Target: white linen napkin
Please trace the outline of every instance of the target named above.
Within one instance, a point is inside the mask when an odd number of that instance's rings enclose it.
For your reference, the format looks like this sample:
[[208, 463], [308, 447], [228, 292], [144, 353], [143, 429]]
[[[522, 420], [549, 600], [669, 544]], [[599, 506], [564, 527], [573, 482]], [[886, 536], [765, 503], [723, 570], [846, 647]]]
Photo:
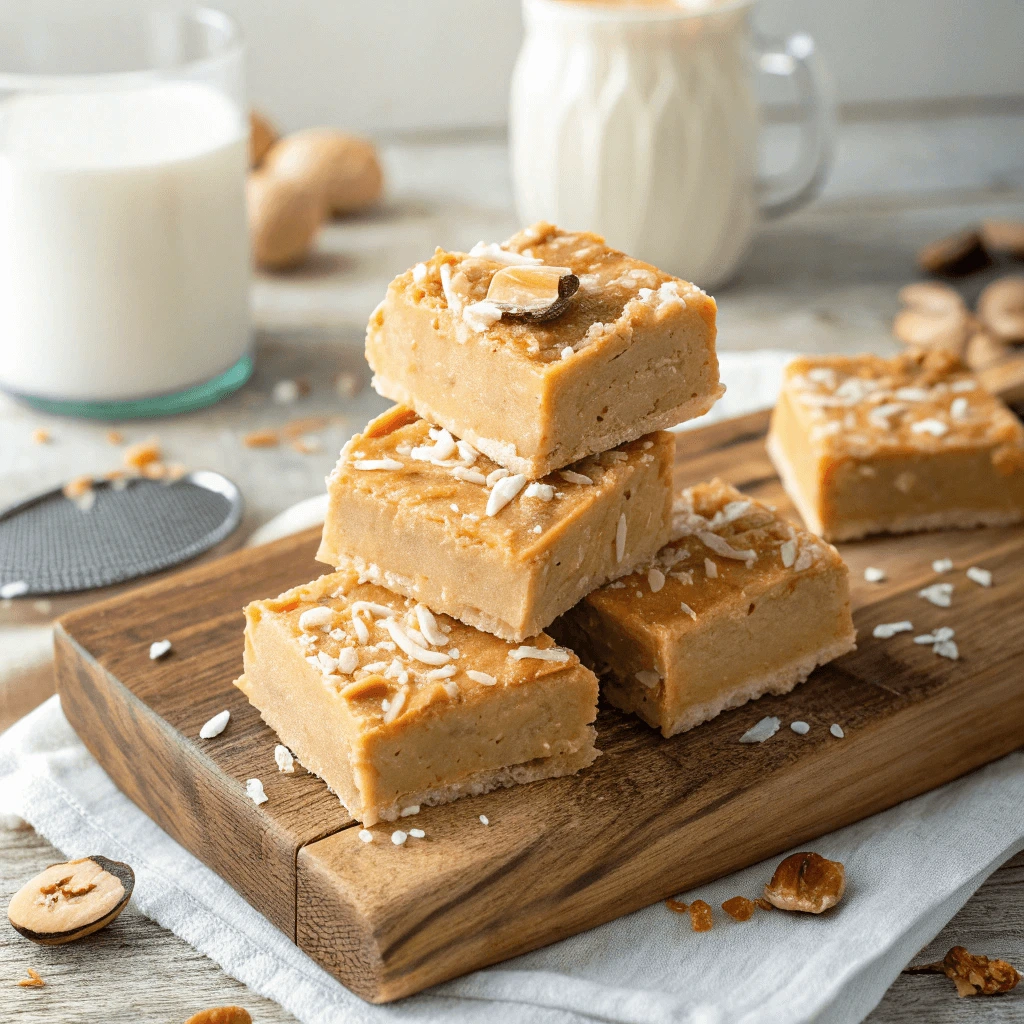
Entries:
[[[277, 1001], [305, 1024], [511, 1020], [528, 1024], [565, 1024], [595, 1021], [640, 1024], [798, 1024], [811, 1021], [852, 1024], [869, 1013], [907, 961], [935, 935], [997, 866], [1024, 847], [1024, 753], [1018, 752], [949, 785], [813, 842], [814, 850], [845, 863], [850, 886], [840, 908], [821, 917], [770, 912], [738, 924], [717, 913], [713, 932], [693, 934], [688, 919], [658, 904], [598, 928], [387, 1006], [373, 1007], [352, 995], [290, 942], [211, 871], [169, 837], [123, 796], [78, 740], [54, 696], [0, 736], [0, 810], [23, 817], [69, 857], [98, 853], [131, 863], [138, 875], [134, 898], [141, 911], [191, 944], [261, 995]], [[738, 415], [773, 402], [785, 353], [761, 353], [721, 358], [729, 391], [710, 418]], [[732, 895], [757, 895], [779, 857], [684, 895], [717, 906]], [[263, 539], [317, 522], [312, 498], [263, 529]], [[5, 633], [0, 655], [0, 685], [12, 685], [14, 658]]]

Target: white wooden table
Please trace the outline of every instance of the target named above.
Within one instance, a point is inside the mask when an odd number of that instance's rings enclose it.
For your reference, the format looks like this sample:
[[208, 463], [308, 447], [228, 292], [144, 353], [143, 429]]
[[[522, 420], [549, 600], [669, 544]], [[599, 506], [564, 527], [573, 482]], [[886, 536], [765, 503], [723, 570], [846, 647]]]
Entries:
[[[168, 420], [121, 425], [129, 441], [157, 435], [171, 460], [222, 471], [240, 484], [247, 504], [240, 538], [292, 503], [320, 491], [343, 440], [386, 404], [370, 391], [361, 349], [365, 322], [393, 275], [431, 252], [437, 243], [453, 249], [504, 237], [518, 227], [511, 206], [504, 145], [500, 140], [442, 141], [390, 146], [385, 154], [389, 175], [389, 202], [376, 215], [327, 228], [317, 255], [302, 271], [256, 281], [257, 369], [248, 387], [212, 409]], [[811, 208], [762, 231], [736, 281], [718, 292], [722, 350], [784, 349], [843, 352], [895, 350], [889, 332], [899, 286], [917, 277], [913, 256], [919, 244], [987, 216], [1024, 218], [1024, 116], [996, 116], [848, 125], [841, 132], [837, 167], [824, 197]], [[73, 946], [49, 949], [32, 946], [0, 922], [0, 1018], [20, 1022], [180, 1021], [202, 1007], [234, 1002], [247, 1006], [259, 1024], [294, 1020], [288, 1013], [251, 993], [181, 941], [129, 907], [114, 926]], [[0, 505], [85, 472], [101, 472], [116, 465], [119, 453], [103, 439], [109, 425], [53, 420], [0, 397]], [[937, 960], [954, 943], [1024, 965], [1024, 856], [1019, 856], [995, 873], [917, 960]], [[997, 999], [958, 1000], [949, 981], [933, 976], [901, 976], [869, 1019], [876, 1024], [927, 1020], [931, 1024], [1024, 1020], [1024, 991]], [[0, 899], [5, 903], [21, 882], [60, 856], [30, 829], [0, 830]], [[249, 450], [240, 443], [243, 433], [306, 416], [332, 416], [319, 453], [301, 454], [288, 447]], [[272, 386], [285, 377], [309, 380], [311, 393], [291, 406], [273, 404]], [[356, 374], [361, 390], [352, 398], [340, 398], [332, 383], [340, 371]], [[787, 129], [769, 131], [768, 162], [783, 163]], [[13, 984], [32, 965], [49, 982], [44, 989], [20, 989]], [[29, 438], [39, 425], [51, 431], [54, 443], [36, 447]], [[975, 293], [983, 278], [965, 286]]]

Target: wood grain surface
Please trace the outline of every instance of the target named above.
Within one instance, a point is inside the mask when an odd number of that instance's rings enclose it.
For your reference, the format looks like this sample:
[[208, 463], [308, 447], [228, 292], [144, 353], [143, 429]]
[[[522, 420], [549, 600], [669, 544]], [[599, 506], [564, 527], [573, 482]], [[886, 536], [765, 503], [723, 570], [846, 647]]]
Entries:
[[[995, 529], [875, 539], [841, 547], [851, 571], [859, 650], [822, 669], [792, 694], [761, 699], [669, 741], [620, 711], [602, 707], [598, 722], [600, 760], [577, 777], [542, 782], [422, 811], [417, 820], [429, 839], [399, 848], [387, 841], [391, 827], [377, 828], [375, 843], [363, 844], [335, 799], [310, 775], [280, 776], [273, 767], [274, 736], [230, 684], [241, 668], [241, 604], [317, 576], [316, 530], [206, 566], [64, 618], [58, 634], [59, 689], [69, 718], [92, 751], [129, 796], [356, 993], [372, 1001], [386, 1001], [564, 937], [747, 865], [925, 791], [1013, 749], [1024, 735], [1018, 666], [1024, 657], [1024, 634], [1013, 628], [1024, 597], [1024, 530]], [[795, 518], [764, 451], [765, 413], [679, 435], [677, 479], [682, 486], [717, 474]], [[954, 663], [903, 637], [880, 642], [869, 635], [875, 623], [911, 619], [920, 632], [953, 623], [961, 644], [962, 659]], [[938, 609], [918, 597], [937, 557], [952, 557], [957, 569], [954, 608]], [[740, 746], [736, 740], [754, 721], [771, 714], [812, 724], [805, 738], [785, 730], [763, 746]], [[202, 722], [226, 706], [234, 719], [222, 738], [196, 740]], [[980, 589], [961, 575], [967, 564], [993, 569], [998, 586]], [[258, 808], [243, 795], [249, 777], [263, 778], [270, 801]], [[172, 657], [150, 663], [147, 644], [165, 636], [175, 644]], [[862, 582], [867, 564], [884, 566], [890, 578], [882, 585]], [[847, 732], [841, 741], [827, 731], [834, 721]]]

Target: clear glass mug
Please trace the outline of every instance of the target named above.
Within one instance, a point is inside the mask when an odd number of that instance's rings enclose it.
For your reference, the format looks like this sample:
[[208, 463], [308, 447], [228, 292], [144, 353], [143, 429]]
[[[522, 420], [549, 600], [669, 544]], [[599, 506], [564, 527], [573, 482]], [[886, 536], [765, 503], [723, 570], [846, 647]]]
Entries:
[[[510, 147], [516, 204], [523, 223], [546, 219], [567, 228], [597, 231], [613, 245], [703, 287], [714, 288], [733, 275], [760, 221], [793, 211], [817, 195], [827, 175], [833, 144], [833, 110], [813, 57], [813, 42], [804, 34], [779, 44], [757, 39], [749, 22], [755, 0], [710, 0], [704, 5], [663, 2], [572, 2], [568, 0], [523, 0], [525, 36], [513, 77], [510, 106]], [[759, 119], [751, 81], [755, 70], [793, 78], [804, 114], [801, 149], [791, 171], [767, 180], [757, 176]]]
[[111, 418], [165, 414], [205, 405], [241, 385], [251, 372], [249, 296], [250, 254], [245, 207], [248, 126], [243, 84], [243, 47], [235, 24], [226, 16], [210, 9], [166, 10], [115, 0], [0, 2], [0, 388], [47, 411]]

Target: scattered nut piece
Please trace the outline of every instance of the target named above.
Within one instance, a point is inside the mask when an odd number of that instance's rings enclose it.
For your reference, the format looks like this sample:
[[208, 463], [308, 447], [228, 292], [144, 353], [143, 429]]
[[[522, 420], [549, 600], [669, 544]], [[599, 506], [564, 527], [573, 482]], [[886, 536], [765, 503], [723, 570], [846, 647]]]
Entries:
[[741, 922], [749, 920], [753, 915], [756, 906], [754, 901], [742, 896], [736, 896], [726, 901], [721, 905], [723, 910], [731, 917], [736, 920]]
[[961, 355], [967, 343], [971, 325], [970, 315], [959, 294], [948, 286], [935, 282], [920, 282], [903, 287], [898, 294], [905, 307], [893, 321], [893, 335], [907, 344], [923, 348], [937, 348]]
[[134, 885], [134, 873], [128, 865], [99, 856], [52, 865], [31, 879], [13, 896], [8, 907], [8, 917], [11, 924], [20, 934], [39, 944], [56, 945], [70, 942], [96, 932], [112, 922], [122, 911], [129, 901]]
[[270, 429], [253, 431], [244, 435], [242, 439], [243, 444], [251, 448], [256, 448], [273, 447], [279, 445], [280, 439], [278, 432]]
[[49, 431], [45, 428], [39, 427], [34, 430], [32, 434], [32, 441], [37, 444], [46, 444], [51, 442], [52, 437]]
[[323, 219], [322, 203], [318, 192], [296, 179], [276, 176], [261, 170], [249, 174], [247, 185], [248, 214], [253, 253], [256, 265], [261, 269], [276, 270], [291, 268], [301, 264], [310, 252]]
[[254, 110], [250, 114], [249, 159], [251, 168], [256, 168], [262, 163], [268, 152], [278, 138], [278, 134], [271, 122], [262, 114]]
[[1003, 362], [1012, 352], [1011, 347], [1006, 343], [985, 330], [979, 330], [972, 334], [967, 343], [964, 360], [969, 368], [975, 371], [979, 371]]
[[665, 905], [671, 910], [677, 913], [687, 913], [689, 909], [689, 905], [680, 900], [673, 898], [665, 899]]
[[297, 132], [279, 141], [267, 154], [263, 169], [274, 177], [294, 181], [318, 206], [318, 213], [325, 216], [338, 216], [358, 211], [377, 203], [383, 192], [383, 173], [374, 145], [368, 141], [333, 129], [320, 128]]
[[65, 497], [71, 500], [75, 500], [81, 498], [93, 489], [93, 478], [88, 475], [82, 475], [72, 479], [65, 484], [62, 490]]
[[932, 242], [919, 250], [917, 259], [921, 268], [927, 272], [948, 276], [962, 276], [991, 265], [991, 260], [982, 243], [981, 235], [976, 229], [969, 230]]
[[1024, 276], [1007, 276], [995, 280], [982, 291], [977, 301], [977, 314], [980, 321], [998, 339], [1009, 343], [1024, 342]]
[[696, 900], [690, 905], [689, 910], [692, 930], [696, 932], [703, 932], [710, 931], [713, 926], [712, 909], [709, 904], [702, 900]]
[[1008, 221], [984, 220], [981, 226], [981, 235], [984, 246], [990, 253], [1005, 254], [1020, 259], [1024, 259], [1024, 222], [1018, 221]]
[[107, 442], [113, 445], [118, 445], [122, 443], [124, 439], [122, 433], [116, 429], [111, 429], [105, 435]]
[[492, 303], [501, 311], [503, 318], [537, 323], [555, 319], [564, 312], [579, 288], [579, 280], [569, 268], [543, 265], [506, 266], [496, 272], [491, 279], [485, 300]]
[[44, 987], [46, 983], [39, 974], [39, 973], [32, 968], [27, 968], [28, 977], [17, 982], [18, 987]]
[[959, 997], [981, 994], [990, 995], [1011, 991], [1019, 982], [1022, 976], [1012, 965], [1002, 960], [990, 960], [987, 956], [970, 954], [963, 946], [954, 946], [947, 953], [943, 960], [935, 963], [905, 968], [903, 973], [942, 973], [955, 983]]
[[189, 1018], [184, 1024], [252, 1024], [251, 1014], [243, 1008], [236, 1006], [223, 1006], [200, 1011]]
[[773, 909], [773, 904], [763, 897], [759, 897], [754, 900], [755, 905], [762, 910], [769, 910]]
[[142, 471], [149, 463], [156, 463], [161, 461], [161, 449], [156, 439], [149, 440], [129, 446], [124, 452], [123, 463], [128, 468]]
[[818, 914], [836, 905], [841, 899], [845, 891], [845, 870], [842, 863], [826, 859], [813, 852], [800, 852], [784, 859], [777, 867], [770, 882], [765, 888], [765, 898], [778, 909]]

